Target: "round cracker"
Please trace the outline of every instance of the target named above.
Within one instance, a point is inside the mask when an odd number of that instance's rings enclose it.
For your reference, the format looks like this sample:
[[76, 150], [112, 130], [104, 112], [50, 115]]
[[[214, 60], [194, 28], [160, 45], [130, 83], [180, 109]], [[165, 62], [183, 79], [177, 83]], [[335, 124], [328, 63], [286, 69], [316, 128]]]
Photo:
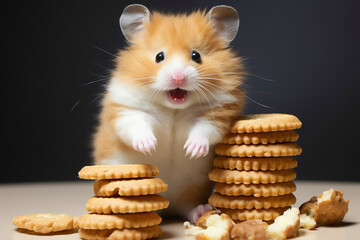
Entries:
[[300, 128], [302, 124], [300, 120], [296, 116], [288, 114], [276, 113], [271, 113], [269, 114], [262, 114], [244, 115], [237, 121], [232, 125], [231, 130], [232, 133], [245, 133], [260, 132], [279, 131], [292, 130]]
[[234, 170], [234, 169], [241, 170], [252, 170], [256, 171], [260, 170], [264, 171], [269, 170], [278, 170], [289, 169], [297, 167], [297, 162], [294, 158], [290, 157], [278, 157], [270, 158], [266, 157], [264, 158], [254, 157], [250, 158], [246, 157], [241, 158], [239, 157], [234, 157], [218, 156], [213, 160], [213, 164], [215, 167]]
[[63, 214], [42, 213], [40, 214], [32, 214], [19, 216], [12, 218], [12, 223], [19, 228], [30, 230], [38, 233], [47, 234], [49, 233], [72, 229], [74, 228], [73, 224], [74, 224], [73, 218], [71, 216]]
[[244, 196], [229, 196], [223, 195], [216, 192], [211, 194], [208, 200], [209, 204], [215, 207], [220, 208], [243, 209], [264, 209], [284, 207], [290, 206], [296, 202], [296, 198], [293, 194], [289, 194], [277, 196], [262, 197]]
[[229, 215], [232, 220], [237, 221], [244, 221], [254, 219], [259, 219], [265, 221], [270, 221], [274, 220], [279, 216], [283, 214], [288, 208], [289, 207], [282, 207], [284, 208], [279, 208], [259, 209], [232, 209], [220, 208], [219, 210], [223, 213]]
[[134, 229], [135, 228], [127, 229], [106, 229], [102, 230], [96, 229], [79, 229], [79, 234], [82, 239], [91, 240], [144, 240], [159, 237], [162, 233], [162, 232], [161, 228], [157, 225], [153, 226], [151, 226], [142, 228], [138, 228]]
[[168, 186], [162, 179], [158, 178], [143, 178], [141, 179], [133, 179], [111, 180], [99, 180], [95, 182], [93, 186], [94, 190], [94, 194], [97, 196], [135, 196], [153, 194], [168, 191]]
[[299, 136], [294, 130], [289, 130], [287, 131], [268, 132], [250, 133], [232, 133], [225, 135], [223, 139], [222, 138], [222, 143], [227, 144], [271, 144], [278, 143], [295, 142], [298, 140]]
[[138, 178], [151, 177], [158, 176], [159, 172], [158, 168], [149, 164], [126, 164], [122, 165], [100, 165], [86, 166], [81, 169], [78, 174], [79, 178], [86, 179], [119, 179]]
[[78, 224], [80, 228], [89, 229], [110, 229], [137, 228], [146, 227], [160, 224], [162, 219], [156, 212], [149, 212], [145, 213], [139, 213], [117, 214], [94, 214], [90, 213], [82, 215], [79, 219]]
[[120, 213], [134, 213], [147, 212], [154, 211], [162, 209], [167, 208], [170, 202], [161, 195], [147, 195], [145, 196], [121, 197], [94, 197], [90, 198], [86, 204], [86, 208], [89, 212], [101, 214]]
[[230, 170], [215, 168], [208, 175], [210, 180], [216, 182], [230, 183], [241, 184], [255, 184], [264, 183], [262, 184], [281, 182], [286, 182], [294, 180], [296, 177], [296, 172], [292, 169], [272, 171], [248, 171]]
[[248, 196], [263, 197], [283, 195], [293, 193], [296, 189], [296, 184], [291, 181], [289, 182], [278, 183], [268, 184], [238, 184], [216, 183], [215, 186], [215, 190], [221, 194], [229, 196], [241, 196], [239, 195]]
[[300, 155], [302, 151], [301, 147], [295, 143], [283, 143], [281, 144], [255, 145], [241, 145], [219, 144], [215, 149], [215, 153], [222, 156], [243, 157], [272, 157], [289, 156], [293, 156]]

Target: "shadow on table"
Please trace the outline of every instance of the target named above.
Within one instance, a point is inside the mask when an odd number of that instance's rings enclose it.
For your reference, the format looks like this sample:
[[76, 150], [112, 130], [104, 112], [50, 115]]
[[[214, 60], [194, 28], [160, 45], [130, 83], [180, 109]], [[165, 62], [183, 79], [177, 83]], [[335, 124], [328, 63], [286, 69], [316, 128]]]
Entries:
[[325, 227], [335, 227], [333, 228], [344, 227], [352, 226], [360, 223], [356, 222], [348, 222], [344, 221], [346, 222], [342, 222], [338, 224], [334, 225], [329, 225]]
[[63, 231], [53, 232], [45, 234], [39, 233], [30, 230], [18, 228], [15, 231], [19, 233], [23, 233], [31, 235], [40, 236], [51, 236], [62, 235], [66, 235], [76, 233], [79, 231], [77, 229], [65, 230]]

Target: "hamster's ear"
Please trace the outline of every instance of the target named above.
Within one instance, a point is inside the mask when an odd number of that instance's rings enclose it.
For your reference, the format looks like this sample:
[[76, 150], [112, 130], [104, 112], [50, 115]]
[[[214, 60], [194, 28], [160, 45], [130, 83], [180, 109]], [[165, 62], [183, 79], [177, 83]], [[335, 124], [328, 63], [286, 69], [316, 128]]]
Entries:
[[224, 5], [220, 5], [213, 7], [207, 14], [207, 15], [210, 21], [213, 25], [217, 32], [219, 36], [223, 38], [229, 43], [234, 39], [237, 33], [239, 26], [239, 19], [237, 11], [232, 7]]
[[124, 9], [122, 14], [119, 19], [120, 25], [121, 30], [125, 37], [129, 42], [131, 42], [133, 37], [137, 32], [141, 31], [144, 27], [144, 23], [150, 19], [150, 11], [144, 6], [140, 4], [131, 4], [133, 5], [129, 5]]

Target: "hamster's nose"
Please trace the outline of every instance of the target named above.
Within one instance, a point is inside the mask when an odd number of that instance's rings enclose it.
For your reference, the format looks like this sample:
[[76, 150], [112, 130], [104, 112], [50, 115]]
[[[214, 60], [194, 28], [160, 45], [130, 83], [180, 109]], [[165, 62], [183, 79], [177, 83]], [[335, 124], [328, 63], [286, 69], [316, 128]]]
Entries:
[[173, 72], [172, 76], [172, 80], [175, 85], [180, 85], [184, 84], [185, 80], [185, 77], [183, 71], [179, 70], [177, 70]]

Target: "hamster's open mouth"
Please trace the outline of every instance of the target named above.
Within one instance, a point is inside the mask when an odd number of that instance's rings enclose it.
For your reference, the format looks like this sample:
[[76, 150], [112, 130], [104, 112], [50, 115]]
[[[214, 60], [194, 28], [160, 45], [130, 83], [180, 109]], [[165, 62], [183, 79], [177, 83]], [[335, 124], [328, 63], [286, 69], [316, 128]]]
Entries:
[[188, 94], [188, 91], [178, 88], [168, 91], [167, 92], [167, 96], [170, 102], [174, 104], [182, 104], [186, 102]]

